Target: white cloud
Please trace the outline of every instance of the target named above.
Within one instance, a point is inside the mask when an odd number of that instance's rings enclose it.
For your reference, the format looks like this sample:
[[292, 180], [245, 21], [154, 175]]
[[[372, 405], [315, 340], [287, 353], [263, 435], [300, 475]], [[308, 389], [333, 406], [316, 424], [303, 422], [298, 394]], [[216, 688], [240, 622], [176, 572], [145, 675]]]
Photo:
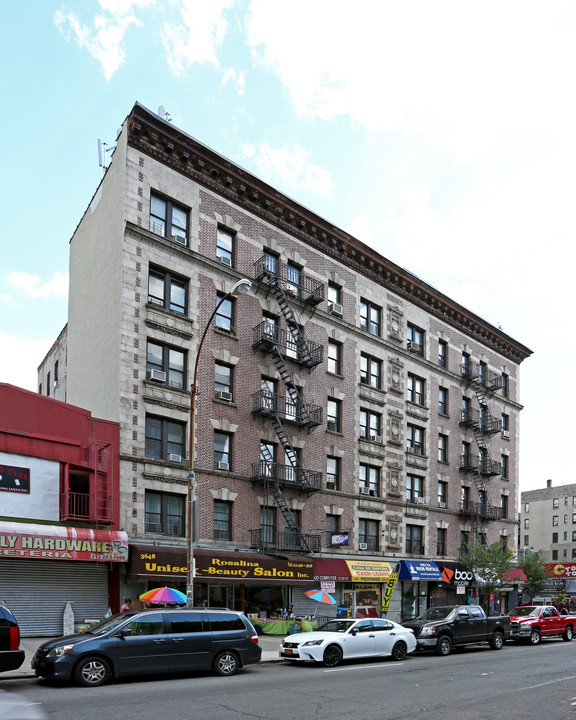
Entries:
[[257, 147], [247, 143], [242, 146], [242, 155], [252, 160], [256, 166], [258, 174], [263, 177], [266, 181], [283, 186], [288, 191], [292, 191], [298, 188], [302, 188], [309, 192], [323, 196], [330, 196], [334, 188], [331, 172], [309, 162], [310, 153], [297, 144], [292, 147], [272, 148], [267, 142]]
[[162, 39], [167, 55], [167, 61], [173, 73], [179, 76], [184, 75], [188, 67], [196, 63], [210, 63], [219, 68], [219, 62], [217, 54], [227, 30], [228, 25], [223, 13], [233, 5], [232, 0], [211, 0], [207, 2], [203, 0], [180, 0], [180, 19], [176, 22], [165, 22], [163, 26]]
[[245, 91], [246, 79], [246, 73], [243, 71], [238, 73], [232, 68], [228, 68], [224, 73], [221, 83], [222, 87], [231, 82], [234, 86], [236, 91], [240, 96], [244, 95]]
[[45, 298], [53, 296], [66, 296], [68, 293], [68, 275], [64, 275], [58, 272], [47, 282], [43, 284], [39, 276], [30, 274], [25, 272], [18, 272], [14, 271], [8, 275], [6, 279], [8, 283], [14, 287], [25, 291], [27, 295], [37, 298]]
[[33, 391], [37, 390], [37, 368], [54, 342], [55, 338], [44, 340], [39, 340], [31, 338], [22, 338], [0, 331], [0, 346], [5, 349], [0, 355], [0, 381], [18, 386]]
[[67, 39], [74, 38], [80, 47], [86, 49], [95, 60], [101, 64], [106, 81], [110, 80], [116, 71], [125, 61], [126, 56], [123, 43], [126, 32], [132, 25], [141, 26], [142, 22], [131, 12], [135, 9], [140, 9], [154, 4], [155, 0], [99, 0], [99, 4], [104, 12], [109, 13], [110, 17], [98, 13], [94, 18], [92, 27], [83, 24], [75, 13], [66, 13], [61, 10], [57, 10], [54, 15], [54, 21], [56, 26]]

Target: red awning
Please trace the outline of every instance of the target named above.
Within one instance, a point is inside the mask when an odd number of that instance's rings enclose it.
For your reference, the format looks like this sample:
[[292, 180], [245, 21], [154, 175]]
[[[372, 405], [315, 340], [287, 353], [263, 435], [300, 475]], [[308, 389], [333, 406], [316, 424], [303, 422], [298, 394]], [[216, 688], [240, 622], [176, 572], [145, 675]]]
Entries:
[[314, 579], [319, 582], [323, 580], [331, 580], [343, 582], [349, 582], [351, 578], [347, 564], [344, 560], [336, 559], [314, 559]]
[[502, 583], [527, 583], [527, 578], [524, 572], [521, 568], [515, 568], [506, 572], [503, 579]]

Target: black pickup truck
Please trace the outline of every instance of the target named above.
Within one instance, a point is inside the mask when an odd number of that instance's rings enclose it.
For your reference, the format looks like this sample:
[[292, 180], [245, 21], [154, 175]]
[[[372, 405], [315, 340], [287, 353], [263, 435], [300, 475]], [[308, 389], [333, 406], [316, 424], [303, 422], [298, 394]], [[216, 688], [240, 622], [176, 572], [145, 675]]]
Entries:
[[418, 649], [434, 649], [437, 655], [449, 655], [453, 647], [474, 643], [487, 642], [492, 649], [501, 649], [504, 643], [510, 636], [510, 618], [506, 616], [499, 616], [487, 617], [482, 608], [476, 605], [460, 605], [458, 606], [443, 606], [430, 608], [413, 620], [401, 623], [404, 627], [412, 629], [416, 637]]

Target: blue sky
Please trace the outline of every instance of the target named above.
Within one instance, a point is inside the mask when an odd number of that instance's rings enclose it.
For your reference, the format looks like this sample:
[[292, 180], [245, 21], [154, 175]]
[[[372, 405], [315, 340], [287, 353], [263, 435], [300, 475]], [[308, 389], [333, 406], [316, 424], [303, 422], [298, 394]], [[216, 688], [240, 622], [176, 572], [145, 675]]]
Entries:
[[574, 481], [565, 471], [564, 434], [572, 425], [563, 377], [569, 380], [575, 369], [571, 250], [575, 230], [576, 104], [574, 100], [576, 5], [572, 2], [364, 1], [354, 4], [340, 0], [237, 0], [29, 0], [5, 6], [0, 55], [3, 85], [2, 202], [3, 232], [0, 296], [0, 380], [35, 389], [37, 366], [67, 320], [68, 242], [102, 175], [97, 156], [98, 137], [112, 146], [117, 131], [136, 100], [155, 111], [162, 104], [178, 127], [259, 176], [490, 321], [536, 352], [522, 367], [521, 488], [526, 489]]

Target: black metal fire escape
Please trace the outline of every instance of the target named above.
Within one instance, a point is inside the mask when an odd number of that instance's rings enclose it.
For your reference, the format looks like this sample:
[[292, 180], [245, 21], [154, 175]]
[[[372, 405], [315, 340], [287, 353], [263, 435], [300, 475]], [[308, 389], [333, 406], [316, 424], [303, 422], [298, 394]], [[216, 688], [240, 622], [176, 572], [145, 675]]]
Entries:
[[472, 474], [479, 501], [462, 500], [460, 513], [470, 519], [472, 527], [472, 534], [477, 537], [483, 526], [501, 518], [501, 507], [491, 505], [487, 479], [499, 475], [501, 471], [500, 463], [491, 459], [489, 445], [486, 441], [501, 430], [500, 420], [492, 415], [489, 407], [487, 393], [492, 393], [501, 388], [501, 377], [489, 371], [486, 366], [469, 360], [461, 366], [462, 376], [473, 390], [479, 406], [478, 408], [462, 409], [460, 425], [472, 430], [479, 455], [469, 453], [461, 457], [460, 470]]
[[304, 303], [314, 306], [324, 299], [324, 289], [323, 284], [303, 275], [298, 285], [289, 277], [287, 267], [278, 261], [271, 262], [269, 257], [265, 256], [255, 264], [255, 277], [269, 288], [279, 307], [286, 324], [286, 330], [266, 319], [254, 329], [253, 349], [263, 351], [270, 357], [285, 388], [285, 394], [276, 393], [265, 389], [253, 394], [253, 413], [265, 418], [272, 426], [285, 454], [286, 464], [277, 463], [265, 443], [261, 444], [261, 460], [253, 465], [252, 473], [253, 481], [263, 483], [266, 493], [272, 495], [285, 520], [286, 533], [277, 533], [277, 537], [273, 539], [263, 537], [262, 530], [252, 531], [252, 545], [264, 551], [286, 550], [309, 553], [320, 551], [321, 536], [303, 533], [296, 517], [290, 508], [283, 491], [288, 488], [308, 493], [320, 490], [322, 485], [322, 473], [303, 468], [286, 426], [291, 424], [310, 432], [323, 422], [321, 407], [310, 405], [304, 401], [287, 362], [287, 358], [311, 370], [323, 361], [323, 347], [307, 339], [302, 333], [298, 319], [288, 299], [289, 295], [302, 297]]

